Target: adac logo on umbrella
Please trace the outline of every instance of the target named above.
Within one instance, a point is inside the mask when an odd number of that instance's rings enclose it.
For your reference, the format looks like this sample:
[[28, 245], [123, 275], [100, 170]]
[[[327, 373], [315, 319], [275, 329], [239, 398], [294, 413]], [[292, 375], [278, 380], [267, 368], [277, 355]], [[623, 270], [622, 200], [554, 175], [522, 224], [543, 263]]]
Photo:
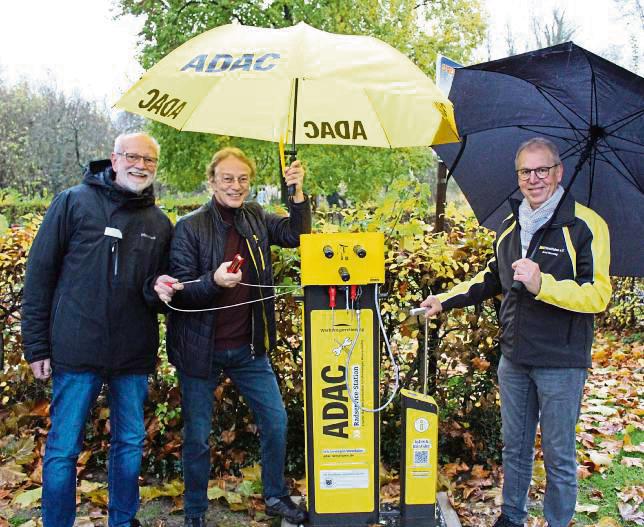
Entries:
[[345, 120], [333, 122], [323, 121], [317, 123], [309, 120], [302, 123], [305, 130], [304, 135], [309, 138], [329, 138], [334, 139], [338, 138], [343, 139], [360, 139], [367, 140], [367, 135], [362, 121], [358, 120], [349, 122]]
[[238, 70], [247, 71], [257, 71], [264, 72], [269, 71], [278, 66], [281, 55], [275, 52], [261, 54], [249, 53], [244, 53], [237, 56], [226, 53], [215, 53], [209, 61], [209, 54], [198, 54], [182, 67], [180, 71], [193, 71], [203, 73], [219, 73], [227, 71], [230, 72]]
[[141, 99], [138, 104], [139, 108], [144, 109], [149, 112], [153, 112], [157, 115], [174, 119], [179, 115], [186, 105], [187, 103], [167, 93], [163, 93], [157, 89], [150, 89], [147, 93], [150, 97], [147, 99]]

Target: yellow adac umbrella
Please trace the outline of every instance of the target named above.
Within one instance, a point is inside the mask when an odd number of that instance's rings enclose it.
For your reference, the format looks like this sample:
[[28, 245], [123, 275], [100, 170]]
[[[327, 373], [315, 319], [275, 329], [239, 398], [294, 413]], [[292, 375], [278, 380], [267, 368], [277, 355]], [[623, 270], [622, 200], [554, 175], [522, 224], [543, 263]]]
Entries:
[[218, 27], [198, 35], [171, 52], [149, 70], [122, 97], [114, 106], [182, 130], [211, 133], [272, 141], [292, 140], [294, 150], [296, 138], [299, 144], [326, 144], [385, 147], [408, 147], [457, 142], [458, 137], [451, 104], [426, 75], [405, 56], [387, 44], [373, 37], [334, 34], [318, 30], [304, 23], [287, 28], [273, 29], [232, 24]]

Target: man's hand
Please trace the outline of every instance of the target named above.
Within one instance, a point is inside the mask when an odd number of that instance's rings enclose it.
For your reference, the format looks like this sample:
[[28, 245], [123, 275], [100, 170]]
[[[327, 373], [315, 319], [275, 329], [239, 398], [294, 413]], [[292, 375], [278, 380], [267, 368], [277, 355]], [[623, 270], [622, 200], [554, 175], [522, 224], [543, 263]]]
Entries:
[[222, 263], [214, 273], [214, 280], [217, 285], [221, 287], [232, 288], [236, 286], [240, 282], [242, 278], [242, 273], [240, 269], [235, 273], [228, 272], [227, 268], [231, 265], [232, 261], [228, 261]]
[[442, 304], [436, 296], [430, 295], [420, 304], [420, 306], [426, 308], [425, 317], [427, 318], [435, 316], [442, 311]]
[[304, 168], [299, 160], [296, 160], [287, 168], [284, 176], [287, 186], [295, 185], [296, 189], [292, 200], [296, 203], [304, 202], [305, 198], [303, 191]]
[[541, 285], [541, 272], [538, 264], [527, 258], [524, 258], [517, 260], [512, 264], [512, 268], [514, 271], [513, 279], [523, 283], [529, 292], [535, 295], [539, 293]]
[[162, 275], [157, 278], [154, 286], [154, 290], [157, 294], [161, 301], [169, 303], [172, 299], [172, 297], [176, 291], [181, 290], [184, 288], [183, 284], [180, 284], [176, 278], [171, 277], [167, 275]]
[[49, 358], [41, 360], [30, 363], [30, 366], [35, 377], [39, 380], [46, 380], [50, 377], [52, 372]]

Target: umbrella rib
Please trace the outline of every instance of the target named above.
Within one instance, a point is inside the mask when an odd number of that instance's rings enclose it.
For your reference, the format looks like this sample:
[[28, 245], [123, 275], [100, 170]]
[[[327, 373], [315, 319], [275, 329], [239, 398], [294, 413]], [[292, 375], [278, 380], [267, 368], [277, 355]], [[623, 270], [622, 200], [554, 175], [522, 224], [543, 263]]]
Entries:
[[604, 152], [597, 150], [597, 152], [602, 158], [605, 162], [614, 168], [616, 172], [622, 176], [626, 181], [632, 185], [642, 193], [644, 194], [644, 190], [621, 158], [615, 149], [609, 149], [615, 156], [619, 161], [621, 166], [625, 170], [626, 174], [621, 171], [619, 167], [615, 165], [612, 161], [605, 156]]
[[[624, 151], [612, 148], [610, 145], [606, 145], [606, 148], [602, 150], [601, 145], [596, 145], [594, 151], [601, 156], [602, 160], [608, 164], [627, 181], [635, 187], [641, 192], [642, 190], [639, 184], [635, 179], [628, 168], [617, 154], [618, 151]], [[566, 159], [571, 156], [578, 155], [583, 145], [579, 142], [571, 146], [571, 148], [561, 153], [561, 158]], [[627, 174], [621, 171], [619, 167], [614, 164], [611, 160], [607, 158], [605, 154], [607, 152], [612, 152], [619, 160]]]
[[644, 114], [644, 109], [638, 111], [626, 116], [604, 127], [604, 130], [607, 131], [611, 127], [617, 125], [621, 125], [616, 128], [610, 132], [610, 136], [615, 134], [613, 133], [620, 129], [629, 124]]
[[599, 119], [598, 101], [597, 90], [596, 77], [594, 68], [589, 56], [584, 49], [584, 54], [588, 62], [591, 73], [591, 98], [590, 102], [591, 118], [591, 127], [595, 123], [597, 123]]
[[[524, 127], [541, 127], [545, 128], [566, 130], [575, 131], [579, 131], [581, 130], [573, 127], [559, 126], [536, 125], [524, 124], [526, 125], [508, 124], [510, 125], [496, 126], [491, 126], [487, 128], [478, 129], [470, 133], [479, 133], [488, 131], [493, 130], [499, 130], [505, 128], [511, 128], [515, 127], [523, 129], [525, 128], [529, 131], [535, 131]], [[553, 134], [543, 134], [560, 139], [566, 139], [566, 137]]]
[[[571, 138], [559, 135], [544, 133], [539, 130], [534, 130], [527, 126], [520, 125], [518, 128], [528, 131], [539, 133], [543, 135], [559, 139], [569, 144], [569, 148], [562, 152], [560, 157], [565, 158], [577, 154], [581, 151], [582, 145], [582, 141], [587, 141], [587, 136], [584, 136], [581, 130], [573, 128], [567, 128], [563, 127], [563, 129], [572, 131], [576, 135], [581, 135], [578, 139], [574, 140]], [[538, 126], [534, 127], [538, 129]]]
[[501, 200], [497, 206], [492, 210], [482, 219], [479, 222], [480, 225], [483, 225], [487, 219], [491, 217], [496, 211], [504, 205], [506, 201], [508, 201], [511, 196], [517, 191], [519, 187], [517, 185], [510, 193], [505, 196], [503, 200]]
[[[494, 71], [488, 71], [491, 73], [508, 76], [522, 81], [533, 86], [544, 98], [561, 116], [563, 120], [569, 123], [572, 128], [573, 126], [567, 118], [565, 118], [552, 102], [547, 98], [549, 97], [555, 100], [586, 124], [590, 124], [584, 118], [573, 109], [553, 95], [535, 83], [521, 77], [504, 72]], [[471, 71], [480, 71], [476, 69], [470, 70], [469, 68], [462, 68]], [[487, 70], [480, 70], [483, 71]]]
[[[212, 86], [209, 87], [206, 91], [206, 96], [202, 97], [200, 102], [194, 105], [194, 108], [190, 111], [179, 130], [183, 131], [185, 126], [190, 120], [195, 112], [200, 108], [201, 104], [207, 97], [210, 92], [216, 88], [220, 84], [221, 80], [217, 82], [213, 82]], [[212, 135], [218, 135], [217, 133]]]
[[390, 138], [385, 129], [382, 122], [381, 117], [374, 104], [366, 89], [363, 86], [362, 90], [370, 104], [378, 119], [378, 122], [384, 135], [386, 139], [390, 149], [392, 148], [392, 144]]
[[[580, 130], [579, 128], [568, 126], [563, 126], [543, 125], [533, 124], [531, 125], [516, 125], [519, 127], [525, 127], [529, 126], [536, 129], [539, 128], [553, 129], [570, 130], [575, 131]], [[555, 137], [561, 137], [559, 136], [552, 136]], [[532, 131], [537, 131], [535, 130], [529, 130]]]
[[[644, 143], [640, 143], [630, 139], [614, 134], [610, 134], [609, 137], [638, 146], [644, 146]], [[629, 151], [633, 153], [641, 154], [641, 151]], [[619, 150], [626, 151], [628, 150], [621, 149]]]
[[[518, 125], [517, 127], [523, 130], [542, 134], [542, 135], [551, 137], [559, 139], [570, 142], [571, 138], [564, 136], [551, 133], [547, 133], [537, 128], [544, 128], [549, 129], [555, 127], [551, 127], [544, 125]], [[556, 127], [563, 130], [570, 131], [576, 134], [582, 134], [581, 130], [576, 128], [564, 127]], [[576, 140], [579, 142], [581, 139]]]
[[[621, 152], [638, 155], [643, 155], [643, 152], [640, 150], [632, 150], [630, 149], [610, 146], [606, 150], [617, 152]], [[620, 138], [618, 136], [618, 139], [623, 140], [621, 141], [632, 143], [638, 146], [642, 146], [637, 143], [633, 143], [633, 142], [626, 139]]]
[[553, 95], [546, 91], [541, 87], [535, 84], [531, 83], [544, 98], [561, 117], [565, 121], [572, 127], [570, 128], [575, 128], [568, 118], [566, 118], [556, 106], [549, 99], [549, 97], [553, 99], [566, 108], [575, 115], [582, 121], [587, 125], [591, 124], [578, 113]]

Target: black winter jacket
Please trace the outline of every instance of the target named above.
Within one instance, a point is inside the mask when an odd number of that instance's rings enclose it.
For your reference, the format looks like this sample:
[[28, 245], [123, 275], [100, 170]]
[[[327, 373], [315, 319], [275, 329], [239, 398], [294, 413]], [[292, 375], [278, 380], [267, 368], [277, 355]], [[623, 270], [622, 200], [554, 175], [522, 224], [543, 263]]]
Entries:
[[[181, 281], [200, 279], [198, 283], [186, 284], [185, 288], [174, 295], [172, 306], [184, 309], [200, 309], [213, 307], [220, 289], [214, 281], [213, 274], [223, 261], [226, 236], [226, 225], [212, 200], [205, 205], [178, 221], [172, 242], [170, 256], [170, 275]], [[243, 281], [264, 285], [273, 285], [273, 279], [270, 246], [299, 247], [299, 236], [311, 231], [311, 211], [309, 199], [301, 203], [291, 203], [289, 218], [265, 212], [261, 206], [254, 202], [245, 203], [235, 212], [234, 227], [246, 242], [251, 256], [250, 268], [251, 272], [250, 280], [244, 277]], [[209, 373], [215, 338], [214, 330], [216, 317], [226, 315], [224, 310], [187, 313], [172, 311], [168, 317], [167, 344], [169, 359], [180, 371], [192, 376], [206, 378]], [[274, 299], [266, 299], [252, 304], [252, 338], [251, 347], [256, 354], [262, 354], [274, 348], [276, 340]], [[253, 288], [254, 298], [264, 298], [274, 294], [272, 288]]]
[[[147, 373], [154, 371], [158, 345], [157, 311], [162, 305], [153, 290], [154, 280], [166, 270], [172, 227], [168, 219], [155, 204], [152, 186], [139, 195], [118, 188], [113, 185], [114, 175], [110, 160], [91, 162], [83, 183], [62, 192], [53, 199], [29, 252], [22, 309], [22, 332], [26, 359], [29, 363], [50, 357], [53, 367], [75, 371], [95, 371], [106, 374]], [[108, 236], [120, 232], [123, 238]]]
[[[608, 228], [603, 219], [592, 210], [576, 202], [569, 194], [558, 211], [556, 219], [544, 235], [533, 259], [540, 267], [542, 282], [538, 295], [533, 295], [524, 288], [518, 292], [512, 291], [513, 276], [512, 263], [522, 257], [518, 211], [520, 200], [511, 200], [512, 214], [505, 219], [497, 232], [493, 257], [486, 268], [469, 281], [460, 284], [448, 292], [438, 295], [444, 309], [473, 305], [501, 293], [503, 297], [499, 314], [501, 327], [501, 352], [512, 362], [528, 366], [553, 367], [590, 367], [594, 314], [604, 310], [609, 302], [611, 291], [609, 272], [610, 253]], [[541, 232], [535, 233], [528, 251], [529, 255]]]

